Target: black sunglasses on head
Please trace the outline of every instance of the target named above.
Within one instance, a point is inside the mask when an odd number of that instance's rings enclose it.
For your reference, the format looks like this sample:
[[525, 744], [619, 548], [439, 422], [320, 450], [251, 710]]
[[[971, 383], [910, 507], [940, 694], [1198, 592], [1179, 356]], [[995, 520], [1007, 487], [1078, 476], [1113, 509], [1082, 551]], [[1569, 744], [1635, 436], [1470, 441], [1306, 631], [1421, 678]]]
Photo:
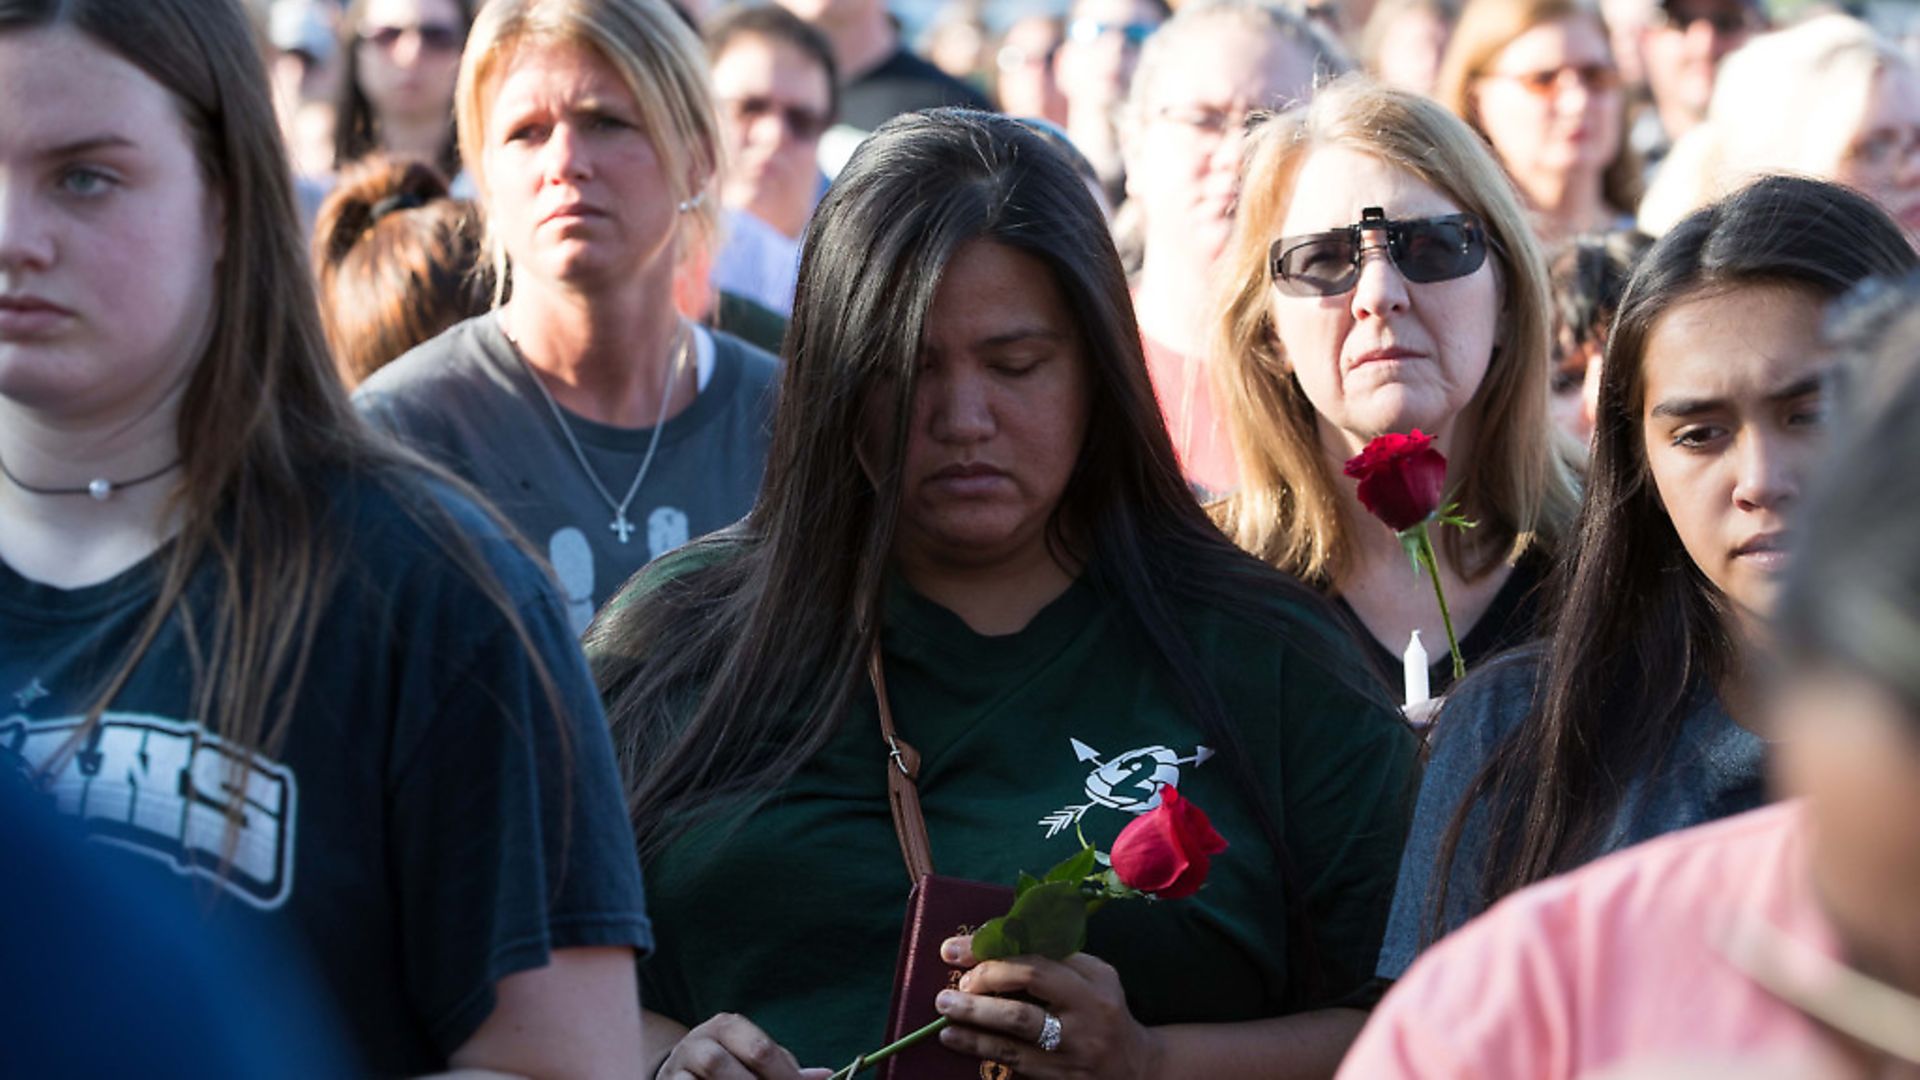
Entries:
[[1487, 255], [1487, 236], [1483, 222], [1470, 212], [1405, 221], [1387, 220], [1381, 207], [1364, 208], [1360, 222], [1332, 231], [1278, 239], [1270, 247], [1269, 264], [1274, 284], [1284, 294], [1302, 297], [1335, 296], [1352, 289], [1358, 280], [1365, 251], [1364, 233], [1384, 232], [1386, 253], [1408, 282], [1431, 283], [1461, 278], [1479, 269]]

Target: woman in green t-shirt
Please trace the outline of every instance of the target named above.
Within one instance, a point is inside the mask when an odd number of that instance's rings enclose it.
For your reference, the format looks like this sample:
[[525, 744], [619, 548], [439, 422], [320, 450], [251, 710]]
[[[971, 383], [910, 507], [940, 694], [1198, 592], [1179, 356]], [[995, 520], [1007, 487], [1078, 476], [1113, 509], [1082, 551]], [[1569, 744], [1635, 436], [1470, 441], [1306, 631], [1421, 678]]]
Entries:
[[[1329, 1074], [1363, 1017], [1354, 1005], [1367, 980], [1406, 826], [1415, 744], [1314, 593], [1231, 546], [1188, 493], [1151, 392], [1120, 264], [1095, 203], [1066, 160], [1022, 123], [970, 111], [939, 111], [896, 119], [862, 146], [822, 203], [804, 253], [768, 472], [754, 512], [737, 527], [652, 566], [599, 618], [588, 640], [626, 773], [661, 951], [642, 971], [651, 1067], [665, 1077], [802, 1077], [879, 1045], [907, 885], [887, 803], [887, 757], [865, 665], [877, 640], [893, 716], [922, 759], [918, 786], [938, 872], [1006, 884], [1077, 849], [1076, 831], [1103, 847], [1170, 782], [1205, 808], [1233, 844], [1199, 896], [1178, 903], [1111, 906], [1095, 919], [1086, 952], [1062, 963], [1027, 957], [975, 966], [947, 1005], [949, 1048], [1011, 1064], [1021, 1076], [1282, 1076]], [[1061, 1035], [1051, 1052], [1036, 1045], [1051, 1013]]]

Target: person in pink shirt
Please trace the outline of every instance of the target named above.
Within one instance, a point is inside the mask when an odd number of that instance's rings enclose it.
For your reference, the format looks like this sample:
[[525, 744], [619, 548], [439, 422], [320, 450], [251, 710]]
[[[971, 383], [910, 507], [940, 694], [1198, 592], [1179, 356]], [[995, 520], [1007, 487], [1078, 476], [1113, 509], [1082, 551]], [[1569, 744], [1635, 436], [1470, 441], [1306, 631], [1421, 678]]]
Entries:
[[1339, 1072], [1341, 1078], [1756, 1076], [1878, 1077], [1920, 1075], [1920, 467], [1920, 279], [1911, 278], [1853, 320], [1868, 326], [1847, 373], [1850, 396], [1862, 405], [1848, 417], [1807, 508], [1794, 566], [1773, 622], [1774, 683], [1767, 697], [1769, 727], [1780, 737], [1773, 779], [1794, 800], [1664, 837], [1517, 893], [1422, 957], [1383, 1002]]

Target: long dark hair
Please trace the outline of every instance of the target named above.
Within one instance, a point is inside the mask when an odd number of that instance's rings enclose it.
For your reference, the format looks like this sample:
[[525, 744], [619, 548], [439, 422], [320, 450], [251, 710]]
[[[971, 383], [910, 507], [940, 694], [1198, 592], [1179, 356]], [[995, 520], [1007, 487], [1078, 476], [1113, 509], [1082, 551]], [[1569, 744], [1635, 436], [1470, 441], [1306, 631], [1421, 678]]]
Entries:
[[[369, 0], [352, 0], [341, 19], [339, 46], [342, 59], [339, 88], [335, 106], [334, 149], [334, 169], [340, 169], [364, 156], [383, 148], [373, 105], [360, 85], [359, 59], [360, 33]], [[461, 172], [461, 158], [457, 133], [452, 117], [452, 103], [449, 99], [449, 126], [447, 138], [433, 165], [450, 178]], [[480, 0], [454, 0], [463, 33], [470, 28]]]
[[[752, 806], [784, 784], [867, 696], [863, 662], [879, 630], [883, 584], [899, 514], [899, 487], [923, 334], [942, 270], [966, 243], [991, 239], [1046, 263], [1078, 321], [1091, 384], [1087, 438], [1047, 536], [1056, 550], [1085, 563], [1090, 582], [1124, 611], [1164, 661], [1185, 704], [1223, 748], [1237, 784], [1250, 794], [1283, 867], [1287, 851], [1231, 722], [1181, 627], [1181, 613], [1205, 608], [1244, 611], [1268, 621], [1339, 677], [1364, 678], [1339, 666], [1321, 601], [1303, 586], [1236, 550], [1211, 524], [1183, 481], [1149, 383], [1121, 265], [1098, 206], [1064, 158], [1018, 121], [964, 110], [940, 110], [895, 118], [864, 143], [829, 190], [810, 228], [801, 266], [773, 441], [759, 501], [742, 525], [703, 544], [732, 550], [602, 614], [586, 638], [609, 714], [643, 857], [657, 854], [697, 817], [721, 805]], [[891, 413], [892, 443], [856, 459], [856, 441], [872, 411]]]
[[1739, 666], [1724, 598], [1689, 557], [1653, 487], [1644, 454], [1642, 417], [1647, 339], [1673, 307], [1708, 293], [1771, 285], [1798, 288], [1831, 300], [1871, 276], [1902, 274], [1917, 260], [1898, 226], [1870, 200], [1840, 186], [1792, 177], [1766, 177], [1685, 219], [1651, 249], [1629, 281], [1607, 347], [1596, 418], [1589, 484], [1573, 543], [1555, 571], [1560, 607], [1551, 617], [1540, 679], [1524, 723], [1498, 746], [1459, 806], [1442, 842], [1434, 919], [1446, 910], [1446, 886], [1470, 812], [1483, 800], [1491, 808], [1489, 856], [1480, 884], [1485, 902], [1590, 859], [1631, 778], [1655, 769], [1699, 693], [1712, 691]]

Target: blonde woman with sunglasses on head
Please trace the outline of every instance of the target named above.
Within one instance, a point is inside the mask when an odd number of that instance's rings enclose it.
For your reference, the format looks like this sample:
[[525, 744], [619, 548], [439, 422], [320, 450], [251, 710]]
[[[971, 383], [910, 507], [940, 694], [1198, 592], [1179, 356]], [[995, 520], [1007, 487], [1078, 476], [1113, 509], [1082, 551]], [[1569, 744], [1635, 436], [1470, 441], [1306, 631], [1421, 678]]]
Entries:
[[[1330, 593], [1352, 618], [1383, 678], [1397, 671], [1414, 630], [1427, 642], [1447, 641], [1440, 611], [1427, 585], [1412, 576], [1398, 539], [1363, 510], [1341, 466], [1376, 436], [1419, 428], [1449, 460], [1448, 493], [1477, 529], [1441, 531], [1440, 570], [1467, 662], [1530, 637], [1537, 612], [1532, 594], [1575, 509], [1571, 481], [1551, 450], [1547, 409], [1548, 294], [1541, 261], [1514, 193], [1478, 137], [1433, 101], [1354, 77], [1324, 88], [1309, 107], [1260, 122], [1249, 138], [1239, 211], [1225, 253], [1212, 361], [1239, 465], [1241, 489], [1214, 509], [1224, 528], [1242, 547]], [[1437, 693], [1452, 681], [1445, 648], [1435, 650], [1430, 682]]]

